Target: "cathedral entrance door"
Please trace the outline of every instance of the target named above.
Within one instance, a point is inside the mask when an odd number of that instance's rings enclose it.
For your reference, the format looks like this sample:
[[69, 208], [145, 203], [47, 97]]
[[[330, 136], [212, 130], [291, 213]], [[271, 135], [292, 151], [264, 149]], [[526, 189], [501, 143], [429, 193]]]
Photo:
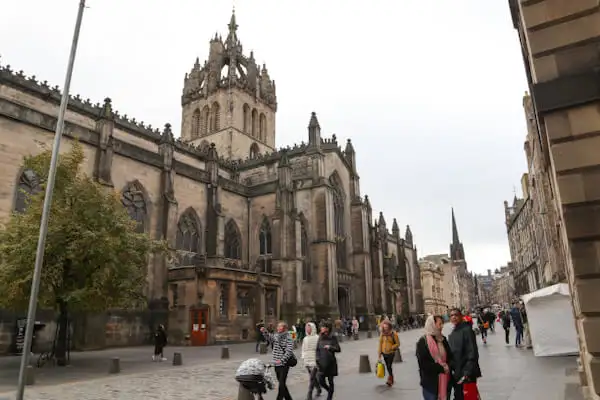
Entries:
[[349, 296], [348, 289], [344, 287], [338, 287], [338, 305], [341, 318], [342, 317], [349, 318], [353, 317], [350, 314], [350, 301]]
[[209, 311], [206, 307], [206, 309], [194, 309], [190, 310], [190, 320], [191, 324], [190, 339], [192, 346], [204, 346], [208, 344], [209, 328]]

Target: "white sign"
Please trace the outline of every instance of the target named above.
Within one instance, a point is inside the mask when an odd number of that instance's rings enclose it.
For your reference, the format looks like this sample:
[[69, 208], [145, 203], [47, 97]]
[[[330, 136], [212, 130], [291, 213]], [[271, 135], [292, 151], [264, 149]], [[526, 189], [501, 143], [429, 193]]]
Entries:
[[199, 330], [199, 325], [197, 324], [193, 324], [193, 328], [192, 328], [194, 332], [200, 331]]
[[202, 330], [206, 329], [206, 325], [204, 324], [202, 324], [201, 327], [201, 329], [204, 329]]

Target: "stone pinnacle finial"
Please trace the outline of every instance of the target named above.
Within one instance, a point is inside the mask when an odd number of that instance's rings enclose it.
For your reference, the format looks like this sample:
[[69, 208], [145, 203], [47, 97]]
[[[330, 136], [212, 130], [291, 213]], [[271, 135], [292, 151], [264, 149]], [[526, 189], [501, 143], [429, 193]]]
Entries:
[[112, 103], [111, 99], [107, 97], [107, 98], [104, 99], [104, 103], [102, 109], [102, 116], [106, 118], [112, 118], [113, 114], [112, 107]]
[[355, 153], [355, 151], [351, 141], [351, 139], [347, 139], [347, 143], [345, 149], [345, 153], [347, 154], [351, 154]]
[[174, 141], [173, 133], [172, 132], [170, 123], [166, 123], [164, 127], [163, 133], [162, 133], [160, 142], [161, 144], [168, 143], [173, 143]]
[[316, 112], [312, 111], [311, 116], [308, 128], [316, 127], [320, 128], [320, 126], [317, 117]]

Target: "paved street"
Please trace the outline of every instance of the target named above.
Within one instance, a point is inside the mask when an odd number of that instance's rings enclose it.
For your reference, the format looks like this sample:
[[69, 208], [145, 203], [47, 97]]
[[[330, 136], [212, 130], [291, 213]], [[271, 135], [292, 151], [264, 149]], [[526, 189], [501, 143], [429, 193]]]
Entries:
[[[136, 373], [125, 373], [109, 377], [97, 371], [98, 378], [92, 380], [46, 385], [40, 380], [26, 391], [26, 399], [51, 400], [91, 400], [126, 399], [130, 400], [161, 399], [231, 400], [236, 398], [237, 386], [233, 378], [234, 371], [242, 360], [254, 354], [252, 345], [231, 345], [231, 360], [224, 361], [218, 360], [220, 348], [191, 349], [206, 355], [201, 359], [195, 360], [195, 364], [184, 358], [185, 366], [175, 368], [168, 363], [144, 363], [146, 370]], [[491, 336], [487, 346], [480, 344], [481, 362], [484, 376], [480, 383], [483, 399], [488, 400], [519, 400], [533, 398], [543, 398], [547, 400], [562, 400], [571, 397], [565, 397], [565, 384], [576, 379], [566, 374], [574, 372], [575, 358], [534, 358], [531, 351], [504, 346], [503, 336], [500, 332]], [[419, 330], [400, 333], [404, 363], [396, 365], [397, 385], [390, 389], [372, 374], [358, 375], [358, 359], [361, 354], [369, 354], [374, 363], [377, 343], [376, 339], [363, 339], [359, 341], [345, 341], [339, 358], [340, 376], [337, 381], [337, 398], [351, 399], [378, 398], [388, 398], [421, 399], [416, 362], [414, 354], [416, 340], [423, 333]], [[306, 377], [303, 368], [292, 368], [289, 381], [294, 399], [305, 399]], [[67, 374], [79, 380], [83, 377], [72, 374], [71, 370], [80, 367], [71, 367]], [[11, 398], [11, 393], [0, 392], [0, 399]], [[270, 392], [266, 398], [275, 399], [275, 392]], [[88, 371], [87, 379], [92, 376], [92, 371]]]

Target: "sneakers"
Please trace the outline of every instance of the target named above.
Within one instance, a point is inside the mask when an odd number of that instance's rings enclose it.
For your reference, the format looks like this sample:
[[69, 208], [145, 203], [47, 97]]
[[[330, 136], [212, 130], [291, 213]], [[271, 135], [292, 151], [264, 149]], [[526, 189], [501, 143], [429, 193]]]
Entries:
[[167, 361], [167, 358], [163, 357], [159, 360], [162, 361]]

